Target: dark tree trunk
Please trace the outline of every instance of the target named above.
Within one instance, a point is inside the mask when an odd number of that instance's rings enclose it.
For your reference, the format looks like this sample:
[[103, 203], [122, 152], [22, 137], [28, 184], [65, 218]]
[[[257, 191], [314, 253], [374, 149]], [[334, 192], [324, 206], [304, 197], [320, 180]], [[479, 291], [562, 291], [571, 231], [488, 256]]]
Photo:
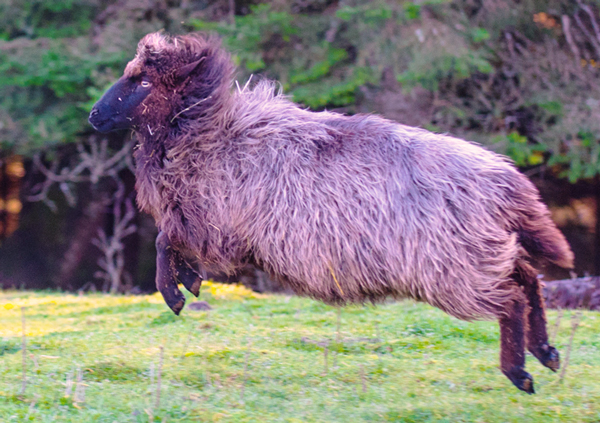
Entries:
[[[136, 209], [135, 217], [132, 222], [139, 229], [129, 235], [123, 240], [125, 264], [124, 269], [124, 281], [123, 292], [131, 292], [134, 287], [138, 285], [139, 273], [139, 268], [141, 241], [139, 230], [140, 224], [140, 212]], [[135, 176], [130, 170], [125, 170], [121, 172], [120, 177], [125, 185], [125, 197], [135, 199]]]
[[97, 234], [98, 229], [102, 226], [105, 218], [106, 199], [98, 191], [94, 192], [101, 195], [94, 195], [90, 201], [86, 206], [82, 215], [77, 220], [73, 226], [73, 234], [66, 250], [62, 257], [58, 273], [55, 278], [55, 286], [64, 290], [73, 290], [76, 285], [81, 285], [83, 281], [75, 281], [78, 268], [86, 255], [89, 255], [92, 249], [95, 249], [90, 242]]

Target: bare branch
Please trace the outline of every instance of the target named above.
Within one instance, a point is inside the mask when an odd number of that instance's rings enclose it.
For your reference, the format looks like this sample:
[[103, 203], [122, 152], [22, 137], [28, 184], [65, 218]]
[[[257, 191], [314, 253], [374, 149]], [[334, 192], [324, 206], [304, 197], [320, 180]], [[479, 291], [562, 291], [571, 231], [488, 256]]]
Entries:
[[[109, 236], [103, 229], [100, 229], [96, 238], [91, 241], [104, 255], [98, 261], [98, 265], [102, 270], [95, 273], [95, 277], [104, 281], [103, 288], [104, 292], [109, 289], [111, 293], [117, 293], [123, 285], [123, 282], [126, 277], [124, 270], [124, 248], [123, 239], [135, 232], [138, 228], [132, 222], [136, 214], [131, 198], [125, 198], [125, 186], [121, 180], [115, 177], [117, 184], [117, 190], [114, 195], [112, 206], [113, 222], [112, 235]], [[125, 211], [123, 214], [123, 207]]]
[[579, 11], [574, 14], [573, 17], [578, 27], [582, 33], [586, 36], [588, 40], [593, 46], [598, 58], [600, 58], [600, 45], [599, 40], [594, 37], [589, 31], [581, 19], [579, 15]]
[[571, 24], [569, 16], [565, 15], [562, 15], [562, 21], [563, 31], [565, 35], [566, 40], [574, 56], [576, 61], [576, 65], [579, 65], [581, 59], [581, 55], [579, 49], [576, 44], [573, 38], [571, 31]]
[[597, 41], [600, 42], [600, 28], [595, 16], [590, 6], [582, 3], [581, 1], [578, 1], [578, 5], [585, 11], [589, 18]]
[[75, 206], [76, 200], [74, 193], [74, 185], [81, 182], [90, 182], [95, 185], [103, 178], [107, 177], [116, 178], [119, 172], [124, 169], [134, 170], [130, 154], [134, 140], [129, 140], [124, 143], [121, 149], [114, 153], [109, 149], [108, 140], [104, 138], [98, 142], [95, 137], [91, 137], [87, 140], [77, 145], [78, 156], [76, 166], [60, 168], [61, 157], [56, 157], [47, 167], [43, 162], [41, 153], [37, 153], [33, 158], [34, 170], [44, 175], [44, 181], [34, 186], [31, 190], [31, 194], [25, 198], [30, 202], [43, 201], [53, 211], [57, 210], [55, 203], [47, 197], [53, 186], [58, 186], [70, 206]]

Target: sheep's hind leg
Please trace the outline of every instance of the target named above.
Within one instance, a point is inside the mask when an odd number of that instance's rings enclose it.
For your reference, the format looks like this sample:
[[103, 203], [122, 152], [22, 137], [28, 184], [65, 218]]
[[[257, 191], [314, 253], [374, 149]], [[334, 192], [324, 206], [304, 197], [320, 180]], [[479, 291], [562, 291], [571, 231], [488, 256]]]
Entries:
[[513, 383], [518, 388], [530, 394], [535, 393], [532, 376], [525, 371], [524, 320], [525, 303], [517, 300], [510, 302], [506, 309], [507, 314], [499, 319], [501, 339], [501, 345], [500, 362], [502, 371]]
[[526, 334], [527, 346], [528, 350], [545, 366], [555, 372], [560, 368], [560, 360], [558, 351], [554, 347], [549, 345], [546, 324], [545, 309], [542, 295], [541, 294], [541, 286], [535, 271], [531, 266], [524, 264], [520, 268], [514, 278], [518, 284], [522, 286], [529, 305], [528, 322], [528, 326]]
[[183, 308], [185, 303], [185, 297], [178, 288], [178, 285], [173, 268], [173, 250], [166, 234], [160, 232], [156, 239], [156, 244], [157, 256], [156, 263], [157, 267], [156, 274], [156, 284], [157, 288], [161, 293], [166, 303], [177, 316]]

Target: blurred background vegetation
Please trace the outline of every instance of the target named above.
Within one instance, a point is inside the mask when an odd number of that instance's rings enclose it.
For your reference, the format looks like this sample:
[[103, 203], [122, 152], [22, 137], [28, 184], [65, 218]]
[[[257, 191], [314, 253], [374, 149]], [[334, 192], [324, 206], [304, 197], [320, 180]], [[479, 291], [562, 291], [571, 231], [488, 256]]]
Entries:
[[[134, 185], [130, 152], [133, 141], [129, 133], [96, 134], [86, 121], [92, 105], [119, 76], [143, 34], [161, 29], [175, 34], [198, 30], [218, 33], [239, 67], [237, 78], [242, 85], [251, 75], [276, 79], [294, 100], [314, 110], [335, 110], [346, 113], [376, 113], [403, 123], [474, 140], [511, 157], [535, 182], [576, 252], [578, 273], [600, 273], [600, 84], [600, 1], [587, 0], [299, 0], [262, 2], [258, 0], [4, 0], [0, 5], [0, 238], [0, 286], [70, 289], [94, 289], [117, 292], [153, 289], [155, 228], [151, 219], [134, 211]], [[546, 269], [550, 277], [565, 277], [554, 269]], [[246, 277], [256, 284], [252, 271]]]

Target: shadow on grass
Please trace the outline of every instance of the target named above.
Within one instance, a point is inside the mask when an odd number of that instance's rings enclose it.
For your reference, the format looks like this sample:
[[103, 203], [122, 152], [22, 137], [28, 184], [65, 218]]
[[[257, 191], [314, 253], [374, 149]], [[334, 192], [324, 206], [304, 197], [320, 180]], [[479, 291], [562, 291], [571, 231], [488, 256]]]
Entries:
[[13, 354], [21, 350], [21, 348], [20, 344], [15, 341], [9, 340], [0, 340], [0, 356], [3, 356], [5, 354]]

